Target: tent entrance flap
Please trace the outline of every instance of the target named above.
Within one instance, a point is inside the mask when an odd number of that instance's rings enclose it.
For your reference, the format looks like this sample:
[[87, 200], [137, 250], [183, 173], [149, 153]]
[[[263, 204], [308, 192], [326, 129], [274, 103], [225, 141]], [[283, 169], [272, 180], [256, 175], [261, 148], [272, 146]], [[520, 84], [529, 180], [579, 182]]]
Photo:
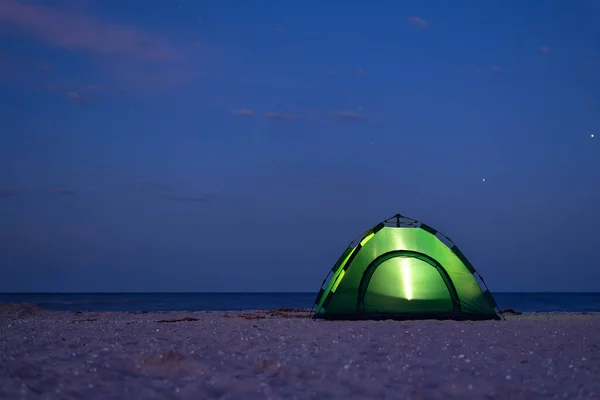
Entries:
[[454, 312], [459, 313], [461, 309], [460, 302], [455, 287], [447, 273], [437, 261], [423, 253], [403, 250], [397, 250], [383, 254], [372, 261], [368, 266], [363, 274], [358, 290], [357, 307], [357, 313], [390, 312], [401, 309], [405, 312]]

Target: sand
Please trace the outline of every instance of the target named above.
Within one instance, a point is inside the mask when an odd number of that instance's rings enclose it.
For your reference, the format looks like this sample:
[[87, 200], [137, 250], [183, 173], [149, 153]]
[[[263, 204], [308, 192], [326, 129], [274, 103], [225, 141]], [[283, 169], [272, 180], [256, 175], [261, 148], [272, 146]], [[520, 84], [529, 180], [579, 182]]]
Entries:
[[0, 305], [0, 398], [19, 399], [369, 399], [600, 399], [600, 313], [526, 314], [507, 317], [506, 321], [459, 322], [451, 321], [314, 321], [301, 312], [182, 312], [136, 313], [47, 311], [35, 306], [21, 305]]

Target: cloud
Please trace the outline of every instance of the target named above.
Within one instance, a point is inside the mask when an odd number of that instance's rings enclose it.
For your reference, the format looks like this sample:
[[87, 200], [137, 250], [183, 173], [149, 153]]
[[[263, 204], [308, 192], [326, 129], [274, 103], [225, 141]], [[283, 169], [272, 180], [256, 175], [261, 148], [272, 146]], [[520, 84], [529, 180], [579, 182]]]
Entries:
[[43, 194], [50, 195], [56, 195], [60, 196], [69, 195], [73, 195], [77, 192], [73, 191], [75, 190], [56, 188], [47, 188], [43, 190]]
[[425, 29], [429, 27], [429, 25], [427, 21], [419, 17], [413, 16], [408, 19], [408, 22], [413, 25], [417, 26], [423, 29]]
[[12, 0], [1, 0], [0, 5], [0, 24], [9, 27], [16, 28], [14, 33], [29, 37], [48, 45], [69, 51], [101, 56], [100, 60], [104, 63], [102, 71], [111, 73], [117, 78], [136, 88], [154, 90], [170, 89], [188, 83], [197, 77], [200, 71], [199, 60], [192, 56], [199, 53], [189, 46], [176, 45], [162, 38], [144, 31], [132, 25], [114, 23], [75, 12]]
[[126, 89], [123, 88], [118, 86], [98, 85], [89, 85], [81, 88], [81, 91], [83, 92], [104, 93], [102, 94], [113, 93], [121, 94], [126, 92]]
[[476, 65], [466, 65], [456, 69], [455, 74], [460, 76], [476, 74], [497, 73], [503, 71], [503, 67], [498, 65], [494, 65], [487, 67], [483, 67]]
[[254, 114], [253, 111], [248, 109], [242, 108], [243, 109], [239, 109], [232, 111], [232, 114], [240, 116], [246, 116], [248, 117], [253, 115]]
[[0, 9], [0, 22], [20, 28], [29, 35], [34, 36], [39, 40], [58, 47], [73, 50], [82, 50], [109, 55], [122, 53], [131, 54], [144, 58], [155, 59], [162, 59], [174, 57], [171, 50], [162, 43], [130, 26], [109, 24], [81, 14], [56, 10], [46, 6], [21, 3], [14, 0], [3, 0]]
[[541, 46], [540, 45], [539, 49], [541, 52], [545, 53], [550, 51], [550, 47], [545, 45]]
[[91, 85], [79, 86], [48, 83], [40, 86], [39, 89], [52, 92], [61, 93], [65, 93], [72, 101], [77, 101], [79, 97], [87, 97], [89, 93], [96, 96], [100, 94], [121, 94], [126, 92], [126, 89], [121, 86], [115, 85]]
[[166, 193], [174, 191], [174, 186], [170, 184], [162, 182], [149, 180], [144, 180], [146, 181], [141, 181], [134, 184], [134, 187], [141, 190], [148, 190], [158, 192]]
[[4, 198], [22, 194], [25, 192], [23, 189], [11, 188], [0, 188], [0, 198]]
[[324, 179], [323, 178], [314, 180], [286, 179], [282, 183], [289, 186], [301, 187], [309, 190], [309, 188], [331, 190], [335, 191], [340, 190], [346, 191], [363, 190], [369, 189], [371, 185], [362, 182], [333, 177]]
[[[11, 76], [13, 80], [19, 78], [20, 74], [37, 71], [49, 72], [53, 70], [53, 66], [32, 57], [0, 50], [0, 72]], [[0, 10], [2, 8], [0, 0]]]
[[286, 54], [289, 54], [294, 56], [298, 56], [302, 55], [303, 51], [303, 48], [298, 45], [288, 44], [283, 47], [282, 52]]
[[117, 176], [122, 175], [122, 172], [117, 170], [109, 170], [91, 169], [88, 169], [84, 170], [80, 170], [75, 172], [78, 174], [89, 176]]
[[336, 178], [330, 179], [319, 179], [311, 183], [316, 186], [324, 186], [328, 188], [356, 189], [364, 189], [364, 185], [355, 181], [351, 180]]
[[267, 118], [270, 119], [282, 120], [289, 121], [295, 121], [297, 118], [292, 114], [287, 115], [275, 112], [267, 112], [263, 115]]
[[200, 202], [204, 203], [212, 201], [215, 197], [211, 195], [192, 196], [184, 195], [180, 195], [162, 194], [161, 197], [170, 200], [174, 201], [195, 202]]
[[501, 67], [497, 65], [493, 65], [490, 67], [481, 67], [477, 65], [470, 65], [463, 68], [461, 68], [456, 72], [458, 73], [473, 72], [479, 74], [485, 73], [485, 72], [489, 71], [494, 72], [498, 72], [502, 71], [502, 67]]
[[72, 102], [76, 104], [83, 105], [88, 105], [91, 103], [91, 99], [87, 97], [85, 97], [80, 94], [76, 92], [68, 92], [67, 95], [68, 99]]
[[53, 69], [54, 68], [50, 65], [46, 63], [41, 63], [38, 65], [38, 69], [44, 71], [52, 71]]
[[144, 180], [131, 184], [129, 187], [137, 191], [144, 192], [167, 200], [191, 202], [208, 202], [214, 200], [217, 196], [211, 194], [193, 195], [182, 193], [172, 184], [153, 180]]
[[335, 111], [330, 113], [330, 116], [336, 118], [342, 119], [344, 120], [363, 121], [367, 119], [366, 117], [360, 114], [350, 111]]
[[194, 81], [202, 75], [202, 66], [200, 62], [192, 60], [191, 57], [187, 57], [179, 59], [151, 60], [141, 59], [130, 57], [122, 57], [120, 58], [109, 58], [106, 62], [106, 70], [119, 80], [125, 87], [139, 90], [157, 92], [167, 91], [185, 86]]

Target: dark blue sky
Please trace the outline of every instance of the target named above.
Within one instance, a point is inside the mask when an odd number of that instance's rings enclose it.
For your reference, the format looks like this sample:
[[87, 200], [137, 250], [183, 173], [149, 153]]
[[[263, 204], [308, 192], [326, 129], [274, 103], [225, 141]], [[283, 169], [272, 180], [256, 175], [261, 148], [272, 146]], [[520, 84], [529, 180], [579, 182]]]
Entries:
[[600, 291], [600, 48], [599, 1], [408, 1], [342, 2], [241, 0], [135, 0], [121, 1], [57, 0], [33, 1], [1, 0], [0, 15], [0, 291], [316, 291], [335, 260], [353, 238], [377, 222], [398, 212], [423, 221], [454, 239], [494, 291]]

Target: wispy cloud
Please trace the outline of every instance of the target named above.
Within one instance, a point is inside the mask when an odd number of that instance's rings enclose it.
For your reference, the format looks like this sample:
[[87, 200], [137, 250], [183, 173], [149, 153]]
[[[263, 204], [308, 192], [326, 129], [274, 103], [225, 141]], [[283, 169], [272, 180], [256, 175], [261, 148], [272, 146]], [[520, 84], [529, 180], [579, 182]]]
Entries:
[[319, 179], [315, 180], [312, 184], [316, 186], [326, 187], [330, 188], [353, 189], [364, 189], [364, 185], [361, 184], [355, 181], [341, 178], [333, 178], [331, 179]]
[[[62, 188], [45, 188], [38, 191], [34, 191], [31, 193], [37, 193], [42, 195], [55, 196], [68, 196], [76, 194], [74, 190]], [[17, 188], [0, 188], [0, 198], [14, 196], [24, 194], [27, 192], [23, 189]]]
[[129, 188], [135, 191], [139, 192], [143, 192], [155, 194], [159, 194], [174, 193], [175, 189], [174, 185], [164, 182], [157, 181], [153, 180], [143, 180], [141, 181], [135, 182], [127, 184]]
[[13, 196], [25, 193], [26, 192], [22, 189], [14, 188], [0, 188], [0, 198], [4, 198]]
[[[49, 64], [33, 57], [17, 54], [7, 51], [0, 50], [0, 71], [15, 78], [24, 73], [33, 71], [49, 73], [55, 69]], [[2, 4], [0, 1], [0, 9], [2, 8]], [[0, 19], [0, 24], [2, 23]]]
[[81, 88], [81, 92], [100, 93], [104, 94], [109, 93], [123, 93], [127, 91], [123, 88], [118, 86], [96, 85], [88, 85]]
[[88, 105], [91, 103], [91, 99], [87, 97], [85, 97], [80, 94], [76, 92], [69, 92], [66, 94], [68, 99], [72, 102], [79, 105]]
[[232, 110], [232, 114], [240, 116], [244, 116], [248, 117], [253, 115], [254, 114], [253, 111], [248, 109], [243, 108], [241, 109], [237, 109], [233, 111]]
[[548, 52], [550, 51], [550, 47], [545, 45], [541, 45], [543, 46], [539, 46], [539, 50], [544, 53]]
[[158, 40], [130, 26], [122, 25], [108, 24], [98, 19], [70, 12], [56, 10], [47, 6], [28, 4], [13, 0], [3, 0], [0, 6], [0, 21], [7, 25], [23, 28], [27, 34], [33, 36], [39, 40], [58, 47], [73, 50], [81, 50], [110, 55], [122, 53], [133, 54], [139, 57], [153, 59], [162, 59], [174, 57], [172, 50]]
[[166, 199], [169, 200], [175, 201], [194, 202], [200, 202], [204, 203], [209, 202], [215, 199], [215, 196], [210, 195], [192, 196], [184, 195], [162, 194], [161, 197]]
[[122, 175], [122, 172], [117, 170], [111, 170], [91, 169], [83, 169], [85, 170], [81, 170], [75, 171], [75, 172], [80, 175], [93, 176], [117, 176]]
[[205, 193], [197, 195], [188, 194], [177, 189], [175, 185], [169, 183], [153, 180], [146, 180], [132, 183], [129, 187], [136, 191], [159, 197], [167, 200], [193, 202], [207, 202], [215, 200], [218, 196], [211, 194], [207, 194]]
[[54, 68], [50, 65], [42, 62], [38, 65], [38, 69], [42, 71], [52, 71], [53, 69]]
[[360, 121], [364, 121], [367, 119], [364, 115], [360, 114], [350, 111], [334, 111], [329, 114], [332, 117], [345, 120]]
[[55, 47], [70, 51], [104, 56], [105, 70], [112, 72], [114, 76], [137, 88], [158, 89], [165, 89], [187, 83], [197, 75], [198, 66], [190, 64], [193, 49], [189, 46], [177, 45], [132, 25], [118, 24], [83, 14], [42, 5], [22, 2], [14, 0], [1, 0], [0, 5], [0, 23], [7, 27], [17, 28], [14, 33], [26, 36]]
[[109, 94], [120, 94], [126, 92], [125, 88], [115, 85], [85, 85], [81, 86], [57, 84], [53, 83], [46, 83], [39, 88], [42, 90], [59, 93], [66, 93], [68, 97], [71, 97], [77, 98], [78, 96], [85, 97], [93, 95], [95, 96]]
[[295, 179], [285, 179], [282, 183], [288, 186], [300, 187], [306, 189], [331, 190], [335, 191], [339, 190], [346, 191], [363, 190], [367, 189], [371, 186], [364, 183], [346, 179], [333, 177], [331, 178], [322, 178], [313, 180]]
[[295, 121], [298, 119], [292, 114], [283, 114], [276, 112], [267, 112], [264, 114], [265, 118], [279, 120], [291, 121]]
[[200, 64], [187, 59], [175, 60], [154, 61], [148, 60], [139, 60], [130, 58], [126, 59], [115, 60], [107, 63], [107, 70], [111, 72], [117, 79], [133, 89], [154, 92], [161, 92], [179, 88], [189, 84], [199, 78], [203, 72]]
[[415, 16], [408, 18], [408, 22], [413, 25], [417, 26], [423, 29], [425, 29], [429, 27], [429, 23], [425, 20], [419, 17]]
[[295, 56], [301, 56], [303, 53], [303, 49], [300, 45], [292, 44], [288, 44], [283, 47], [282, 52], [286, 54], [289, 54]]
[[483, 74], [487, 72], [499, 72], [503, 70], [503, 67], [499, 66], [500, 65], [485, 66], [481, 66], [473, 64], [458, 68], [455, 73], [459, 74], [470, 73]]
[[77, 194], [74, 190], [69, 189], [57, 188], [47, 188], [43, 190], [42, 189], [42, 193], [47, 195], [60, 196], [65, 196]]
[[476, 65], [471, 65], [465, 68], [467, 69], [465, 70], [480, 74], [489, 71], [494, 72], [498, 72], [502, 71], [502, 67], [498, 66], [499, 65], [494, 65], [490, 67], [483, 67]]

